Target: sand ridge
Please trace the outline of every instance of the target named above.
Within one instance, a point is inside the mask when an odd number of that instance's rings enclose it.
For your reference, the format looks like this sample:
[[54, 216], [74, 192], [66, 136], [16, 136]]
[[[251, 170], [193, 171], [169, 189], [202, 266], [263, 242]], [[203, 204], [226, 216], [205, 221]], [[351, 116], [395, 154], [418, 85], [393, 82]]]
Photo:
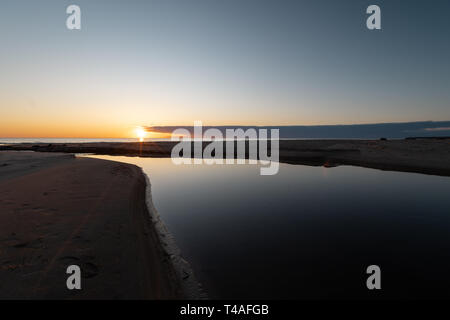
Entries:
[[[343, 165], [352, 165], [384, 170], [412, 172], [436, 175], [450, 176], [450, 138], [412, 138], [392, 140], [357, 140], [353, 139], [305, 140], [279, 140], [279, 162], [297, 164], [329, 167]], [[102, 155], [115, 155], [149, 157], [171, 157], [172, 148], [178, 143], [174, 142], [145, 142], [141, 143], [123, 142], [95, 142], [91, 143], [63, 143], [55, 144], [33, 143], [22, 143], [4, 146], [0, 146], [0, 150], [29, 150], [50, 152], [85, 153], [90, 153]], [[210, 143], [203, 141], [203, 149]], [[249, 150], [247, 141], [246, 151]], [[246, 158], [250, 157], [247, 151]]]

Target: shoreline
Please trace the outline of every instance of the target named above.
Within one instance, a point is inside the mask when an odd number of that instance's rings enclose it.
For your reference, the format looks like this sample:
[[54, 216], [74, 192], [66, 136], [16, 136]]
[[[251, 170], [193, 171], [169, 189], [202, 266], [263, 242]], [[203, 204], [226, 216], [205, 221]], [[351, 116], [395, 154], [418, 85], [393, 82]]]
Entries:
[[[147, 187], [146, 176], [140, 167], [118, 162], [85, 158], [77, 158], [73, 155], [29, 152], [0, 152], [0, 233], [2, 238], [0, 242], [0, 299], [179, 299], [188, 298], [173, 262], [168, 256], [153, 221], [147, 205]], [[82, 290], [68, 290], [66, 286], [66, 267], [73, 264], [80, 266], [82, 274]]]
[[[342, 165], [351, 165], [383, 170], [420, 173], [433, 175], [450, 176], [450, 138], [410, 138], [399, 140], [346, 140], [342, 139], [330, 140], [279, 140], [279, 162], [283, 163], [330, 167]], [[171, 156], [171, 150], [178, 142], [93, 142], [91, 143], [59, 143], [55, 144], [41, 143], [23, 143], [0, 146], [0, 150], [21, 151], [55, 152], [60, 153], [86, 153], [100, 155], [113, 155], [166, 158]], [[210, 142], [203, 142], [203, 150]], [[249, 158], [248, 151], [245, 158]]]
[[181, 286], [184, 298], [190, 300], [198, 300], [207, 299], [208, 297], [207, 293], [203, 290], [201, 283], [198, 281], [192, 268], [188, 261], [183, 258], [181, 251], [177, 245], [175, 239], [162, 220], [156, 208], [153, 203], [151, 191], [151, 183], [149, 178], [141, 168], [142, 173], [145, 177], [146, 183], [146, 205], [154, 227], [161, 243], [161, 247], [170, 258], [173, 266], [176, 272], [178, 282]]

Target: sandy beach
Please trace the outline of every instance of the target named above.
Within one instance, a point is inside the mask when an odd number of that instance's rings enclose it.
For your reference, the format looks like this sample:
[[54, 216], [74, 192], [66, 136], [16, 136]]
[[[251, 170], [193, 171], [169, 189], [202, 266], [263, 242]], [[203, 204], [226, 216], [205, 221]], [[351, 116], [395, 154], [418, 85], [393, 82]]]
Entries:
[[[172, 264], [162, 248], [145, 204], [145, 177], [140, 168], [132, 165], [95, 159], [76, 158], [71, 154], [23, 152], [0, 152], [0, 299], [175, 299], [184, 297]], [[66, 268], [70, 265], [79, 265], [82, 271], [82, 290], [68, 290], [66, 286]]]

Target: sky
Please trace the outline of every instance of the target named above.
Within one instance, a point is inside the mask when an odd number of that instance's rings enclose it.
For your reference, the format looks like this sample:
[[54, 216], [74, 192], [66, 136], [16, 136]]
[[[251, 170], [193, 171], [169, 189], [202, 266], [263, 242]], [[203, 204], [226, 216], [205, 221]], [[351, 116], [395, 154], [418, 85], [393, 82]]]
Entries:
[[[0, 137], [132, 137], [135, 126], [161, 126], [192, 125], [196, 119], [207, 125], [319, 125], [442, 120], [450, 120], [450, 2], [446, 0], [422, 1], [376, 0], [324, 0], [294, 1], [272, 0], [159, 0], [155, 1], [75, 0], [32, 1], [2, 0], [0, 4]], [[81, 7], [81, 30], [67, 30], [66, 25], [66, 7], [74, 3]], [[366, 7], [376, 3], [381, 9], [381, 30], [367, 30], [366, 25]]]

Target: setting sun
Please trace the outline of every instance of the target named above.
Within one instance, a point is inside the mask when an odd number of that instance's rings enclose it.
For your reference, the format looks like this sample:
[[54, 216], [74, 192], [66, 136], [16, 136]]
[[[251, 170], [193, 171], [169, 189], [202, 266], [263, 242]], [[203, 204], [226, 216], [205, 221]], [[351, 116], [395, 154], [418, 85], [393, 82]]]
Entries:
[[146, 137], [146, 133], [147, 134], [144, 128], [142, 127], [137, 127], [135, 130], [136, 135], [139, 139], [140, 142], [143, 142], [145, 137]]

